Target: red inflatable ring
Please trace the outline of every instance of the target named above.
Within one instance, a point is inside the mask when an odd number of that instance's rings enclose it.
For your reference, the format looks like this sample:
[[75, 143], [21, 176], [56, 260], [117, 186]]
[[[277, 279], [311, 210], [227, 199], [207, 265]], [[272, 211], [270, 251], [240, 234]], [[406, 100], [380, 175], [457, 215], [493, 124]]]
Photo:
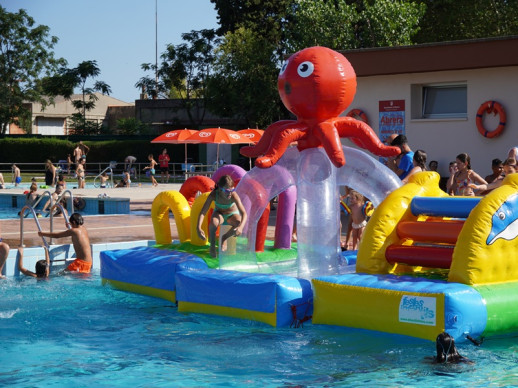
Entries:
[[[479, 108], [477, 112], [476, 119], [476, 124], [479, 132], [485, 137], [489, 138], [493, 138], [499, 136], [503, 131], [505, 127], [506, 123], [506, 116], [505, 111], [501, 104], [495, 101], [485, 101]], [[488, 114], [493, 113], [495, 116], [498, 112], [499, 118], [499, 125], [495, 130], [491, 131], [486, 130], [483, 125], [483, 118], [484, 112]]]
[[353, 109], [347, 113], [346, 116], [349, 117], [358, 118], [358, 117], [364, 122], [369, 125], [367, 116], [365, 112], [359, 109]]

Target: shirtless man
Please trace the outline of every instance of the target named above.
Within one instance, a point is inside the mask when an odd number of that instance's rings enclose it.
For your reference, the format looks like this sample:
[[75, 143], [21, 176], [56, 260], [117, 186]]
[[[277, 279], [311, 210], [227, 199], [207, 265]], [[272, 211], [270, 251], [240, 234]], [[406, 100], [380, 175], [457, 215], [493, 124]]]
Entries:
[[61, 232], [38, 232], [39, 236], [43, 237], [58, 238], [71, 237], [77, 259], [67, 267], [67, 271], [73, 272], [90, 273], [91, 267], [93, 262], [89, 237], [86, 229], [83, 225], [84, 221], [82, 216], [78, 213], [73, 213], [69, 219], [69, 224], [72, 228]]
[[15, 185], [16, 188], [21, 182], [22, 181], [20, 169], [14, 164], [13, 163], [12, 168], [13, 176], [12, 181]]
[[80, 145], [81, 144], [77, 144], [77, 145], [73, 152], [74, 160], [76, 167], [76, 169], [83, 155], [83, 150]]

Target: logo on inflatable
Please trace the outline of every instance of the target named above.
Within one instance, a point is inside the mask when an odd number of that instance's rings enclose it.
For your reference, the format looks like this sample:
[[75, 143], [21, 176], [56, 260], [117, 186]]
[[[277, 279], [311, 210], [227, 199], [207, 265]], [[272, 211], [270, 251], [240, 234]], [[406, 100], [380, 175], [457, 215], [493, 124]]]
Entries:
[[432, 326], [436, 325], [436, 297], [424, 297], [409, 295], [403, 295], [400, 302], [399, 309], [399, 322], [404, 322], [408, 323]]

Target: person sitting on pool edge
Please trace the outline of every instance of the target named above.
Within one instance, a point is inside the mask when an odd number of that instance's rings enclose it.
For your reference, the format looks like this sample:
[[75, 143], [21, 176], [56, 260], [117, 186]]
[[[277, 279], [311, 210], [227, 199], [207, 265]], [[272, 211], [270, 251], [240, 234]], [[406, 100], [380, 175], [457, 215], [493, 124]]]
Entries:
[[42, 237], [57, 238], [71, 237], [75, 252], [77, 258], [67, 267], [67, 271], [73, 272], [90, 273], [93, 260], [92, 258], [90, 241], [87, 230], [83, 225], [84, 221], [80, 213], [73, 213], [69, 218], [69, 224], [71, 228], [61, 232], [38, 232], [38, 235]]
[[454, 339], [447, 332], [443, 332], [437, 336], [436, 341], [436, 356], [433, 362], [440, 363], [459, 363], [461, 362], [472, 363], [472, 361], [465, 357], [459, 354], [457, 348], [456, 348]]
[[40, 260], [36, 262], [35, 268], [35, 272], [30, 271], [23, 267], [23, 248], [21, 245], [18, 249], [18, 268], [21, 273], [26, 276], [38, 278], [48, 278], [50, 271], [50, 261], [49, 252], [47, 247], [43, 247], [45, 252], [45, 260]]

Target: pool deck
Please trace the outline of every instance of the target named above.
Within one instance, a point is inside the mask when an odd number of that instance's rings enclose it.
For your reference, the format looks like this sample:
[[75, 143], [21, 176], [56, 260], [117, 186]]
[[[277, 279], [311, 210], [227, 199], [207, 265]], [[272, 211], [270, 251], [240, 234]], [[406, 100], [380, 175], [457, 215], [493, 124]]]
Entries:
[[[106, 194], [111, 197], [130, 198], [130, 211], [142, 211], [135, 214], [119, 215], [85, 216], [85, 223], [92, 243], [113, 242], [140, 240], [151, 240], [155, 239], [150, 213], [152, 201], [160, 191], [180, 190], [181, 184], [159, 184], [158, 188], [149, 186], [129, 188], [103, 189], [72, 189], [74, 196], [96, 197], [100, 194]], [[18, 246], [20, 242], [20, 219], [15, 220], [0, 220], [0, 235], [12, 248]], [[31, 246], [41, 245], [41, 238], [37, 236], [37, 227], [33, 219], [24, 219], [24, 246]], [[55, 217], [54, 222], [54, 231], [59, 231], [65, 228], [63, 217]], [[46, 218], [38, 218], [44, 231], [50, 231], [50, 220]], [[23, 193], [24, 189], [10, 189], [1, 191], [16, 194]], [[173, 238], [177, 237], [176, 225], [172, 221], [171, 226]], [[54, 239], [52, 243], [69, 243], [69, 239]]]
[[[152, 203], [157, 194], [163, 191], [180, 190], [181, 184], [159, 184], [158, 187], [147, 186], [139, 187], [108, 189], [72, 189], [74, 196], [96, 197], [100, 194], [106, 194], [111, 197], [130, 198], [130, 210], [136, 214], [119, 215], [85, 216], [85, 225], [87, 229], [92, 243], [119, 242], [141, 240], [155, 240], [150, 212]], [[15, 220], [0, 220], [0, 237], [13, 248], [17, 247], [20, 243], [20, 219]], [[28, 247], [42, 245], [42, 239], [38, 237], [36, 223], [27, 217], [24, 221], [24, 245]], [[63, 218], [57, 217], [54, 220], [54, 231], [63, 231], [65, 227]], [[46, 218], [39, 218], [42, 229], [46, 231], [50, 231], [50, 220]], [[178, 238], [175, 222], [171, 222], [171, 231], [173, 238]], [[69, 239], [54, 239], [52, 244], [61, 244], [70, 243]], [[1, 191], [16, 194], [23, 193], [24, 189], [10, 189]], [[273, 239], [274, 232], [273, 227], [269, 227], [266, 239]]]

